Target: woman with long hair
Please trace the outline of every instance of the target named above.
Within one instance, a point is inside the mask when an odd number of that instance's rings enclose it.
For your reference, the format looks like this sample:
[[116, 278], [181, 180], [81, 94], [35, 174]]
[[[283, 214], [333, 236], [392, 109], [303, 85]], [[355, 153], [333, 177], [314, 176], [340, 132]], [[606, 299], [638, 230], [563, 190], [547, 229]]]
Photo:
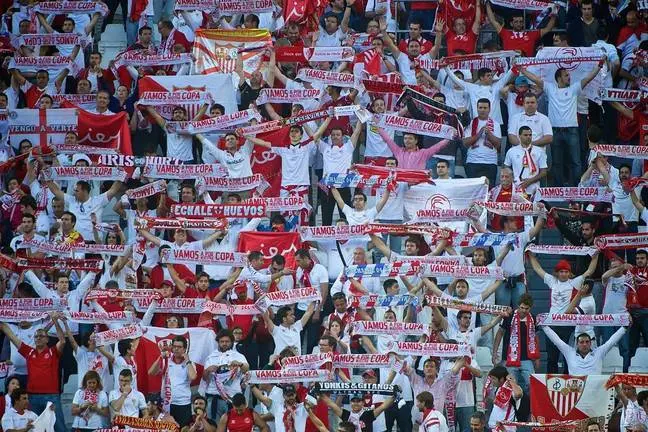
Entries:
[[108, 397], [103, 388], [99, 374], [96, 371], [90, 370], [83, 376], [81, 388], [76, 392], [72, 403], [71, 412], [74, 417], [72, 426], [74, 431], [89, 431], [107, 427], [109, 424], [109, 418]]

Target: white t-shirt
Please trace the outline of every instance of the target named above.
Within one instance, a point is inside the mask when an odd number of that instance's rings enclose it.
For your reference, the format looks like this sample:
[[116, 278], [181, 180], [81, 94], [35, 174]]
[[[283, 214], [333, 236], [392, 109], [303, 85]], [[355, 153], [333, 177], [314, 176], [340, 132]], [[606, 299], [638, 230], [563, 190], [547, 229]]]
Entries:
[[[223, 366], [228, 365], [235, 361], [248, 365], [247, 359], [240, 353], [233, 349], [223, 352], [219, 351], [215, 351], [210, 354], [205, 361], [205, 369], [211, 366]], [[230, 397], [241, 392], [241, 378], [235, 378], [222, 383], [226, 394]], [[216, 376], [212, 374], [212, 379], [207, 383], [206, 394], [219, 395], [215, 382]]]
[[109, 202], [108, 193], [106, 192], [97, 196], [91, 197], [86, 201], [82, 203], [72, 196], [65, 194], [64, 197], [64, 202], [67, 207], [67, 210], [76, 216], [76, 222], [75, 229], [82, 235], [85, 240], [94, 240], [91, 218], [90, 214], [95, 213], [98, 222], [102, 222], [102, 215], [104, 210]]
[[[521, 275], [525, 272], [524, 259], [524, 249], [530, 240], [528, 232], [518, 233], [518, 244], [507, 253], [501, 264], [505, 276], [508, 277]], [[498, 256], [504, 246], [494, 246], [493, 248], [496, 255]]]
[[[87, 429], [93, 429], [104, 428], [108, 426], [109, 422], [107, 417], [101, 415], [93, 410], [87, 418], [80, 416], [74, 416], [72, 427], [74, 428]], [[80, 406], [87, 402], [96, 403], [99, 408], [104, 408], [108, 407], [108, 395], [103, 391], [96, 393], [91, 393], [81, 389], [78, 389], [75, 394], [72, 403]]]
[[[16, 251], [25, 240], [23, 234], [17, 236], [13, 237], [10, 243], [10, 246], [12, 250]], [[33, 240], [39, 242], [46, 242], [47, 240], [46, 238], [38, 234], [34, 234]], [[37, 253], [38, 249], [35, 247], [25, 247], [21, 249], [29, 249], [32, 254]]]
[[[523, 126], [528, 126], [532, 132], [532, 141], [536, 141], [546, 135], [553, 136], [552, 124], [547, 116], [537, 111], [532, 115], [528, 115], [523, 111], [513, 116], [509, 124], [508, 133], [519, 138], [519, 129]], [[546, 152], [546, 147], [538, 147], [545, 152]]]
[[609, 186], [613, 191], [615, 199], [612, 205], [613, 213], [622, 214], [625, 220], [629, 222], [638, 222], [638, 212], [632, 201], [629, 193], [625, 191], [619, 177], [619, 170], [616, 168], [610, 165], [610, 182]]
[[[367, 123], [364, 157], [390, 157], [394, 155], [378, 132], [378, 127], [373, 122]], [[386, 130], [385, 132], [389, 134], [392, 139], [394, 134], [393, 130]]]
[[80, 389], [82, 384], [82, 379], [88, 371], [96, 371], [99, 375], [104, 386], [107, 386], [109, 377], [109, 361], [102, 353], [97, 350], [90, 352], [85, 346], [79, 346], [74, 356], [77, 363], [78, 371], [78, 376], [82, 378], [77, 381]]
[[230, 178], [238, 178], [249, 177], [253, 175], [251, 168], [251, 164], [250, 160], [253, 148], [251, 141], [246, 141], [244, 145], [242, 146], [233, 154], [223, 150], [219, 149], [215, 146], [211, 147], [211, 152], [215, 157], [217, 161], [227, 168], [228, 173]]
[[[146, 409], [147, 405], [144, 395], [140, 392], [134, 389], [133, 388], [127, 396], [121, 409], [113, 414], [117, 415], [121, 415], [140, 418], [140, 411]], [[121, 393], [119, 389], [113, 389], [109, 395], [109, 404], [121, 397]]]
[[330, 138], [318, 141], [318, 149], [323, 157], [323, 176], [332, 173], [346, 173], [351, 166], [354, 151], [354, 147], [348, 137], [344, 137], [342, 146], [335, 146], [331, 144]]
[[310, 185], [310, 170], [309, 159], [316, 149], [315, 145], [312, 141], [308, 143], [294, 146], [290, 145], [286, 147], [272, 147], [273, 152], [281, 156], [282, 166], [281, 172], [282, 174], [281, 186], [293, 186]]
[[610, 277], [607, 281], [604, 292], [604, 299], [602, 313], [622, 313], [627, 312], [627, 287], [625, 283], [626, 277], [623, 275], [616, 277]]
[[[530, 146], [530, 154], [532, 161], [535, 166], [535, 171], [532, 173], [529, 161], [526, 160], [527, 151], [520, 145], [515, 145], [508, 150], [506, 154], [504, 165], [511, 167], [513, 171], [515, 184], [519, 183], [523, 180], [530, 178], [538, 174], [540, 170], [548, 168], [546, 152], [540, 147], [534, 146]], [[535, 182], [526, 188], [527, 194], [533, 194], [538, 187], [539, 182]]]
[[[275, 420], [274, 423], [274, 428], [275, 432], [286, 432], [286, 431], [283, 421], [283, 416], [285, 411], [283, 390], [276, 386], [274, 386], [268, 396], [273, 401], [271, 406], [268, 411], [273, 414]], [[294, 425], [294, 431], [301, 431], [305, 430], [305, 426], [308, 415], [304, 407], [303, 402], [297, 405], [295, 412]]]
[[[403, 182], [399, 182], [395, 191], [390, 192], [390, 196], [381, 211], [377, 214], [376, 219], [383, 220], [404, 220], [404, 196], [409, 188], [408, 184]], [[375, 201], [380, 199], [385, 190], [384, 188], [380, 188], [376, 193]]]
[[[474, 144], [472, 147], [468, 148], [466, 163], [492, 164], [497, 164], [498, 154], [497, 150], [486, 145], [486, 134], [484, 133]], [[494, 121], [492, 133], [498, 138], [501, 138], [501, 129], [499, 125], [496, 121]], [[476, 130], [478, 134], [482, 127], [486, 126], [489, 120], [482, 120], [478, 119]], [[472, 121], [465, 130], [465, 137], [467, 138], [473, 136], [472, 129]]]
[[[457, 315], [458, 315], [459, 309], [447, 308], [447, 316], [448, 328], [447, 332], [453, 334], [460, 332], [459, 327]], [[482, 301], [480, 294], [475, 296], [470, 296], [459, 300], [469, 303], [476, 303]], [[471, 320], [470, 324], [469, 329], [475, 329], [477, 313], [472, 312], [471, 315]], [[455, 300], [459, 299], [459, 297], [443, 293], [441, 297], [446, 299]]]
[[548, 98], [548, 115], [550, 122], [553, 127], [578, 127], [577, 114], [577, 97], [582, 93], [581, 82], [578, 81], [565, 88], [558, 88], [555, 83], [544, 83], [544, 90]]
[[173, 359], [169, 359], [168, 364], [168, 376], [170, 380], [171, 388], [171, 399], [170, 403], [174, 405], [187, 405], [191, 404], [191, 382], [188, 376], [187, 370], [188, 366], [185, 362], [179, 364], [173, 361]]
[[573, 291], [579, 289], [584, 280], [583, 276], [579, 276], [561, 283], [557, 278], [546, 272], [544, 279], [545, 284], [550, 287], [551, 291], [550, 298], [550, 313], [564, 313], [571, 301]]
[[341, 46], [341, 41], [345, 39], [348, 34], [344, 33], [340, 27], [333, 34], [329, 34], [324, 28], [320, 27], [319, 36], [314, 46], [321, 47], [337, 47]]
[[280, 354], [283, 349], [287, 347], [295, 347], [296, 349], [297, 355], [301, 355], [301, 333], [303, 326], [301, 320], [297, 320], [294, 324], [289, 327], [286, 327], [282, 325], [276, 325], [273, 327], [272, 334], [275, 344], [274, 354], [276, 355]]
[[349, 225], [358, 225], [367, 223], [375, 220], [377, 215], [377, 211], [376, 207], [372, 207], [368, 209], [365, 206], [365, 209], [361, 211], [356, 210], [345, 204], [342, 211], [346, 218]]
[[176, 133], [169, 130], [165, 129], [167, 140], [167, 151], [166, 156], [173, 158], [176, 158], [182, 161], [189, 161], [193, 160], [192, 145], [192, 136]]
[[25, 428], [30, 420], [33, 421], [37, 419], [38, 417], [34, 412], [27, 410], [22, 414], [19, 414], [13, 407], [7, 409], [1, 420], [2, 428], [5, 431], [12, 429], [21, 429]]

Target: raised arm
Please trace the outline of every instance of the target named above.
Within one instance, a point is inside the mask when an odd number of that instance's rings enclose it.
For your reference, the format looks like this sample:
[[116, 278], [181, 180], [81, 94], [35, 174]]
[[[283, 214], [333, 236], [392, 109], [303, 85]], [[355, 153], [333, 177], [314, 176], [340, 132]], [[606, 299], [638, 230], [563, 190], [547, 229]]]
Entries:
[[304, 314], [300, 320], [301, 323], [304, 328], [315, 311], [315, 302], [311, 302], [308, 306], [308, 307]]
[[539, 234], [543, 227], [545, 222], [546, 216], [545, 214], [541, 214], [537, 219], [535, 224], [533, 228], [529, 231], [529, 239], [533, 239]]
[[245, 136], [246, 139], [256, 145], [258, 145], [270, 149], [273, 147], [272, 146], [271, 142], [260, 139], [255, 137], [249, 136]]
[[331, 117], [327, 117], [322, 123], [320, 126], [312, 136], [313, 141], [317, 141], [320, 140], [324, 133], [327, 129], [328, 125], [329, 125], [332, 118]]
[[162, 128], [165, 129], [166, 125], [166, 120], [157, 113], [153, 106], [147, 106], [146, 109], [147, 113], [151, 116], [156, 124]]
[[486, 301], [486, 299], [492, 295], [497, 289], [501, 283], [503, 281], [497, 280], [489, 284], [489, 285], [482, 293], [481, 295], [482, 301]]
[[476, 0], [475, 3], [475, 17], [471, 28], [472, 32], [476, 35], [479, 35], [480, 31], [481, 21], [481, 5], [480, 0]]
[[388, 188], [385, 188], [380, 200], [377, 204], [376, 207], [377, 212], [380, 213], [381, 211], [384, 207], [389, 199], [390, 195], [390, 192]]
[[499, 22], [492, 9], [490, 2], [486, 2], [486, 10], [488, 19], [491, 25], [495, 28], [497, 34], [498, 33], [499, 34], [503, 28], [503, 25], [499, 23]]
[[370, 234], [371, 241], [376, 249], [377, 249], [389, 260], [390, 257], [392, 253], [392, 251], [380, 237], [373, 233]]
[[596, 66], [592, 70], [588, 75], [581, 80], [581, 89], [585, 88], [596, 76], [602, 68], [607, 58], [606, 56], [603, 56]]
[[341, 196], [339, 192], [336, 187], [330, 187], [330, 192], [334, 198], [337, 204], [340, 209], [343, 209], [345, 205], [346, 205]]
[[591, 276], [596, 270], [597, 265], [599, 257], [599, 253], [600, 252], [596, 251], [593, 256], [587, 269], [582, 275], [585, 279]]
[[358, 119], [355, 126], [352, 134], [350, 138], [351, 143], [354, 148], [356, 147], [358, 140], [363, 129], [363, 124]]
[[251, 390], [256, 399], [258, 400], [269, 409], [272, 407], [272, 399], [271, 399], [265, 395], [263, 393], [256, 385], [251, 386]]
[[162, 245], [162, 240], [159, 238], [155, 236], [146, 229], [140, 229], [139, 232], [146, 240], [152, 243], [158, 247]]
[[528, 253], [527, 255], [533, 269], [540, 278], [544, 280], [546, 273], [542, 268], [539, 262], [533, 253]]
[[63, 200], [65, 199], [65, 195], [58, 184], [56, 182], [49, 180], [51, 181], [47, 181], [47, 185], [50, 190], [58, 200]]
[[0, 329], [7, 337], [10, 341], [16, 348], [20, 347], [22, 343], [21, 339], [17, 337], [17, 336], [11, 329], [8, 324], [4, 322], [0, 322]]
[[343, 409], [326, 394], [325, 395], [324, 393], [320, 395], [319, 399], [323, 401], [332, 411], [338, 418], [342, 418], [341, 417], [343, 413]]
[[565, 355], [573, 349], [559, 337], [555, 332], [555, 331], [548, 326], [541, 326], [546, 335], [557, 348]]
[[538, 76], [530, 72], [526, 67], [522, 66], [520, 68], [519, 66], [520, 73], [526, 77], [535, 84], [541, 90], [545, 89], [544, 88], [544, 81]]

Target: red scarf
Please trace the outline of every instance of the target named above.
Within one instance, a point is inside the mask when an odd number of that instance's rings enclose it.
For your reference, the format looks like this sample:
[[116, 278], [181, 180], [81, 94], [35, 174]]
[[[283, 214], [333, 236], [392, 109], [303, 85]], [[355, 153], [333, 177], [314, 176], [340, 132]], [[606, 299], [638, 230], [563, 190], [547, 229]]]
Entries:
[[[514, 313], [511, 321], [509, 346], [508, 348], [506, 364], [507, 367], [520, 367], [521, 363], [521, 344], [520, 340], [521, 334], [521, 321], [517, 309]], [[527, 358], [530, 360], [535, 360], [540, 358], [537, 336], [535, 330], [535, 324], [532, 316], [527, 314], [526, 334], [524, 336], [527, 342]]]
[[515, 104], [518, 106], [523, 106], [524, 98], [526, 94], [528, 91], [527, 89], [527, 92], [516, 92]]
[[[480, 120], [477, 116], [472, 120], [471, 125], [471, 136], [476, 136], [478, 132], [478, 127]], [[494, 123], [493, 119], [489, 117], [486, 121], [486, 127], [490, 132], [494, 132]], [[486, 143], [486, 139], [484, 138], [484, 139]]]
[[283, 416], [283, 421], [284, 427], [286, 432], [295, 432], [295, 416], [296, 408], [289, 405], [285, 405], [285, 408]]
[[302, 287], [310, 287], [312, 286], [310, 280], [310, 272], [311, 272], [313, 268], [315, 263], [311, 260], [309, 265], [308, 267], [303, 269], [302, 275], [300, 279], [300, 283]]
[[[529, 148], [524, 149], [524, 155], [522, 158], [522, 169], [528, 168], [532, 175], [538, 171], [538, 167], [535, 162], [531, 156], [531, 150], [533, 150], [532, 146], [527, 147]], [[522, 172], [520, 172], [520, 176], [519, 180], [522, 181]]]
[[508, 382], [506, 382], [497, 389], [493, 403], [497, 406], [502, 409], [506, 409], [510, 402], [511, 397], [513, 396], [513, 392], [512, 388]]

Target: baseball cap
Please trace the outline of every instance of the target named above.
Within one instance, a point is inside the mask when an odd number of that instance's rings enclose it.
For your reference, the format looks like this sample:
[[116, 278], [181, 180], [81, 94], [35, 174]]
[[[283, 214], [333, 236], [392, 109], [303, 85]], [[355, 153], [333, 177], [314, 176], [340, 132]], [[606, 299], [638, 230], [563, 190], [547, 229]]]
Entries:
[[174, 283], [172, 281], [168, 280], [164, 280], [161, 284], [162, 285], [166, 285], [172, 287], [174, 286]]
[[529, 82], [527, 78], [523, 76], [518, 76], [515, 80], [514, 84], [516, 85], [514, 86], [524, 86], [524, 85], [528, 86], [529, 84]]
[[354, 393], [350, 394], [350, 400], [358, 399], [363, 400], [364, 398], [362, 394], [360, 393]]
[[367, 370], [363, 371], [362, 376], [363, 377], [367, 376], [376, 378], [376, 373], [374, 369], [365, 369]]

